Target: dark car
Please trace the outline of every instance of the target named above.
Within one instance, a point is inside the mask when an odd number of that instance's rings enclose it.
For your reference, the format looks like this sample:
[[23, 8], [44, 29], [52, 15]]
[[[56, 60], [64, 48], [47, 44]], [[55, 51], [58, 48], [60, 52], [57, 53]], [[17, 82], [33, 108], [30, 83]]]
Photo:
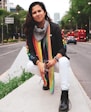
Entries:
[[67, 39], [67, 44], [71, 43], [76, 44], [77, 44], [77, 41], [74, 36], [68, 36]]

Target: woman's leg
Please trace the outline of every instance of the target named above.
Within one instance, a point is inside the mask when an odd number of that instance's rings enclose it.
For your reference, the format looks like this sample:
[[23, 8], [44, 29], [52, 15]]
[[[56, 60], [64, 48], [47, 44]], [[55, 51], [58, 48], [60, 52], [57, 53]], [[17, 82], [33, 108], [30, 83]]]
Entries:
[[70, 69], [69, 71], [70, 67], [70, 63], [69, 60], [65, 57], [61, 57], [59, 60], [58, 64], [57, 62], [56, 65], [54, 67], [54, 72], [56, 72], [60, 74], [60, 81], [61, 83], [60, 84], [61, 90], [69, 90], [69, 81]]
[[34, 74], [39, 75], [40, 77], [40, 73], [38, 67], [39, 66], [34, 65], [32, 61], [30, 60], [27, 65], [26, 70], [26, 71], [31, 73]]
[[61, 89], [64, 90], [69, 90], [69, 83], [70, 69], [70, 64], [69, 60], [65, 57], [63, 57], [59, 59], [59, 72], [61, 75], [60, 74], [61, 78]]
[[60, 101], [59, 112], [61, 111], [65, 111], [69, 109], [69, 100], [68, 95], [69, 87], [69, 83], [70, 69], [70, 64], [69, 60], [65, 57], [63, 57], [59, 59], [59, 71], [61, 78], [60, 77], [61, 81], [61, 89], [62, 91]]

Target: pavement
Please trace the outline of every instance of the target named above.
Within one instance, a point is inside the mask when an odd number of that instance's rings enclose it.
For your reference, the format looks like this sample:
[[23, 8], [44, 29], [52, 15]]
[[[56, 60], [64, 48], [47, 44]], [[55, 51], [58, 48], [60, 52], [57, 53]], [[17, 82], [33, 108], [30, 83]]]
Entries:
[[[61, 92], [60, 89], [60, 75], [57, 73], [55, 73], [55, 89], [54, 94], [51, 94], [49, 90], [47, 91], [42, 90], [42, 87], [43, 83], [41, 79], [38, 75], [35, 75], [31, 78], [25, 82], [20, 86], [14, 90], [6, 96], [0, 100], [0, 112], [58, 112], [58, 110], [60, 99]], [[91, 100], [87, 95], [84, 90], [75, 76], [75, 74], [70, 69], [70, 87], [69, 94], [70, 104], [70, 108], [69, 112], [91, 112]], [[23, 53], [25, 52], [24, 49], [26, 48], [22, 48], [21, 52], [14, 63], [13, 66], [17, 66], [15, 62], [18, 60], [19, 60], [20, 55], [24, 55]], [[6, 77], [7, 72], [6, 71], [4, 75]], [[25, 57], [24, 58], [27, 56], [25, 54]], [[24, 61], [23, 58], [22, 61]], [[4, 77], [3, 78], [0, 79], [4, 79]]]

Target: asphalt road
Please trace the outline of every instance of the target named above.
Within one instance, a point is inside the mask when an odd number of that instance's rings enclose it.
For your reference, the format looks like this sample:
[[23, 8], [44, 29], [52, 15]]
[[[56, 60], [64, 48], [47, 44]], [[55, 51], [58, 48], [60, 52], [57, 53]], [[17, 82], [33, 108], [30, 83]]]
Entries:
[[78, 42], [77, 45], [72, 45], [74, 44], [67, 45], [67, 53], [70, 58], [70, 60], [72, 68], [73, 71], [80, 83], [83, 87], [90, 99], [91, 97], [91, 43], [83, 42]]
[[25, 42], [21, 42], [12, 44], [4, 45], [0, 45], [0, 75], [4, 73], [4, 72], [8, 70], [13, 63], [21, 49], [25, 44]]

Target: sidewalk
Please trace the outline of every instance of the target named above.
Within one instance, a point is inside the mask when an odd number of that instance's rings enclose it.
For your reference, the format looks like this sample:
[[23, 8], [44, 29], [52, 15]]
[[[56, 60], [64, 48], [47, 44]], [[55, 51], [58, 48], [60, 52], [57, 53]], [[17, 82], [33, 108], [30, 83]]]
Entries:
[[[59, 103], [61, 91], [60, 93], [60, 87], [59, 74], [55, 73], [55, 89], [54, 94], [52, 94], [48, 91], [43, 91], [42, 88], [42, 81], [40, 77], [36, 75], [31, 78], [28, 80], [23, 84], [19, 87], [17, 88], [5, 97], [4, 98], [0, 100], [0, 112], [58, 112]], [[86, 94], [78, 81], [72, 71], [70, 71], [70, 84], [71, 82], [69, 94], [71, 104], [70, 107], [70, 111], [68, 112], [91, 112], [91, 101]]]

